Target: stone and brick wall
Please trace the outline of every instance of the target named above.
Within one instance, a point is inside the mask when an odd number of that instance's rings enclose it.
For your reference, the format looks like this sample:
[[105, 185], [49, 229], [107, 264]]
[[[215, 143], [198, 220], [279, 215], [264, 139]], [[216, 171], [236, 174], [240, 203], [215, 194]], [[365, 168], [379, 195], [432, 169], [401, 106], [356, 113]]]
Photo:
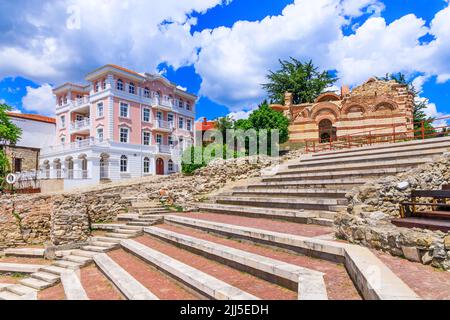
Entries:
[[346, 196], [350, 202], [346, 211], [338, 213], [335, 220], [336, 235], [351, 242], [388, 252], [394, 255], [404, 257], [410, 260], [432, 265], [443, 269], [450, 270], [450, 233], [418, 229], [410, 229], [397, 227], [390, 223], [391, 218], [400, 217], [399, 208], [400, 202], [408, 200], [412, 189], [433, 190], [439, 190], [450, 181], [450, 154], [436, 158], [434, 162], [422, 165], [405, 173], [387, 177], [369, 182], [362, 187], [356, 188]]

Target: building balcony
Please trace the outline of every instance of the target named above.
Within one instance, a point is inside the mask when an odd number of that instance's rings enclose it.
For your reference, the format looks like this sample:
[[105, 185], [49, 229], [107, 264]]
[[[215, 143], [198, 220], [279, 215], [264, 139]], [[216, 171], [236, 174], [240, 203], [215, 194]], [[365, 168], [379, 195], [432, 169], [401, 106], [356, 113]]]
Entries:
[[168, 111], [172, 111], [173, 109], [173, 101], [170, 99], [153, 98], [152, 101], [152, 105], [153, 107]]
[[85, 119], [77, 121], [71, 123], [70, 128], [71, 132], [89, 131], [90, 129], [90, 125], [91, 123], [90, 118], [85, 118]]
[[41, 156], [45, 157], [53, 154], [57, 154], [67, 152], [76, 151], [81, 149], [85, 149], [94, 146], [104, 146], [108, 144], [108, 142], [104, 140], [100, 140], [92, 138], [88, 138], [88, 139], [77, 141], [67, 144], [53, 146], [41, 149]]
[[171, 132], [173, 129], [174, 131], [174, 126], [173, 122], [169, 121], [160, 120], [157, 120], [153, 121], [153, 129], [156, 130], [168, 132]]

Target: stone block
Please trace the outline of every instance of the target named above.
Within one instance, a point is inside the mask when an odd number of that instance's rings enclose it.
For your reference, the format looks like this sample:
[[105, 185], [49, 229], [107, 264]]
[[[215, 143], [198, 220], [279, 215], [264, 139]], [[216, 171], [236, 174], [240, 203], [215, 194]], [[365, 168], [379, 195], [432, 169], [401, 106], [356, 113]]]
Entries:
[[410, 247], [402, 246], [402, 249], [404, 257], [409, 260], [415, 262], [421, 262], [421, 259], [419, 251], [416, 247]]

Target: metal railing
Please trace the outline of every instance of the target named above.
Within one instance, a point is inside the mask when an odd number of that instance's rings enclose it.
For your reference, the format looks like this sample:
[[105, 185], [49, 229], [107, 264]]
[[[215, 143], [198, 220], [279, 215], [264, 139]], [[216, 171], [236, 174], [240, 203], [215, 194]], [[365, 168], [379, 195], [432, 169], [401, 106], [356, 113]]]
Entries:
[[319, 132], [322, 134], [327, 133], [329, 138], [325, 142], [318, 139], [305, 140], [305, 153], [313, 153], [330, 150], [347, 149], [364, 146], [368, 146], [380, 143], [391, 143], [402, 142], [421, 139], [423, 140], [437, 137], [450, 136], [450, 127], [447, 121], [450, 120], [450, 116], [447, 116], [424, 121], [405, 124], [395, 124], [375, 129], [354, 133], [333, 138], [333, 128], [329, 132], [323, 131]]
[[90, 127], [90, 118], [85, 118], [82, 120], [76, 121], [71, 123], [70, 129], [73, 130], [78, 130], [85, 129]]
[[67, 144], [52, 146], [45, 148], [44, 147], [41, 151], [42, 156], [53, 153], [57, 153], [67, 151], [71, 151], [80, 149], [101, 144], [105, 142], [107, 140], [101, 140], [90, 137], [90, 138], [83, 140], [77, 141]]

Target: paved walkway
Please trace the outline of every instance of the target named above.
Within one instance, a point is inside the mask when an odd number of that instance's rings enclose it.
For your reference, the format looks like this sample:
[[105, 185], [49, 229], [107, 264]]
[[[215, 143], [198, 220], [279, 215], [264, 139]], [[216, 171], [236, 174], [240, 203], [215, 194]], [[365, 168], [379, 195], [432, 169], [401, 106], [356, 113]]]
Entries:
[[90, 300], [124, 300], [124, 298], [120, 292], [113, 286], [100, 270], [93, 265], [81, 269], [80, 278], [82, 284], [85, 290], [87, 295]]

